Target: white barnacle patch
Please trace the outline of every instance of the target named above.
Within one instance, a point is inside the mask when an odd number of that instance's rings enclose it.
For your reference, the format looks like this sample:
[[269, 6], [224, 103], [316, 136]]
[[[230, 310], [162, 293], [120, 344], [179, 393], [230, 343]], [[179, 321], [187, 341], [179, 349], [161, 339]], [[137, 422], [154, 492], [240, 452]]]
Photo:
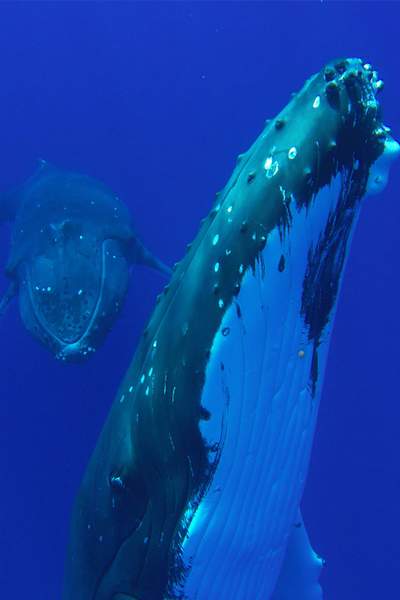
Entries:
[[288, 152], [288, 156], [289, 160], [293, 160], [297, 155], [297, 150], [294, 146], [290, 148]]
[[265, 173], [265, 174], [267, 178], [271, 178], [275, 176], [278, 173], [279, 169], [279, 165], [278, 161], [273, 161], [273, 160], [272, 156], [269, 156], [265, 161], [264, 165]]
[[218, 243], [219, 239], [219, 234], [216, 234], [213, 239], [212, 241], [212, 245], [214, 246]]
[[224, 303], [223, 299], [219, 299], [218, 302], [219, 309], [220, 307], [221, 309], [224, 307]]
[[270, 169], [272, 165], [273, 160], [271, 156], [266, 159], [264, 164], [264, 168], [266, 171]]
[[216, 262], [214, 266], [214, 272], [217, 273], [219, 271], [220, 267], [220, 263], [218, 262]]
[[320, 104], [320, 96], [316, 96], [316, 97], [313, 102], [313, 105], [312, 105], [314, 109], [315, 109], [319, 108]]
[[233, 208], [233, 206], [231, 205], [227, 207], [227, 212], [230, 213], [232, 212]]
[[153, 348], [156, 348], [158, 343], [157, 340], [154, 340], [153, 344]]

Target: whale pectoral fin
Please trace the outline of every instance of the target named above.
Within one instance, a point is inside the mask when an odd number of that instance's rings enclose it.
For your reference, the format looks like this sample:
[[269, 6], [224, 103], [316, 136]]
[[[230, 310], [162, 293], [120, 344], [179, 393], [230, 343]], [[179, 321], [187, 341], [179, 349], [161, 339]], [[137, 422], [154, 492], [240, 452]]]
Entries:
[[13, 298], [17, 293], [17, 284], [13, 280], [9, 285], [4, 295], [0, 300], [0, 318], [3, 316], [9, 304]]
[[315, 553], [311, 546], [310, 541], [301, 516], [299, 511], [298, 519], [290, 536], [282, 566], [275, 590], [272, 596], [271, 600], [322, 600], [323, 596], [321, 587], [318, 581], [323, 564], [323, 560]]
[[149, 251], [136, 237], [131, 242], [129, 250], [129, 259], [132, 264], [142, 264], [149, 267], [157, 270], [167, 277], [170, 278], [172, 274], [172, 270], [160, 260]]

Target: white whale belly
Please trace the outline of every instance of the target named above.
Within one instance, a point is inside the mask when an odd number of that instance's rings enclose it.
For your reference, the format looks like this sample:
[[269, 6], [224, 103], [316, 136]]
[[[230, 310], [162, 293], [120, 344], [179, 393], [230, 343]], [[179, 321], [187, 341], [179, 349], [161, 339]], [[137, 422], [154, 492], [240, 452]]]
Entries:
[[[208, 445], [219, 444], [218, 462], [210, 486], [192, 519], [183, 548], [183, 559], [190, 568], [184, 586], [185, 597], [191, 600], [252, 599], [267, 600], [272, 595], [279, 573], [289, 536], [294, 526], [307, 472], [333, 315], [324, 329], [318, 349], [319, 376], [314, 393], [310, 384], [310, 375], [313, 347], [301, 310], [302, 294], [309, 249], [315, 245], [339, 196], [340, 180], [338, 176], [332, 185], [321, 190], [308, 211], [294, 209], [291, 230], [281, 239], [277, 229], [270, 234], [261, 258], [253, 272], [250, 268], [244, 276], [239, 294], [224, 316], [221, 326], [214, 339], [202, 396], [202, 404], [211, 414], [211, 418], [201, 423], [201, 431]], [[280, 272], [278, 265], [282, 254], [285, 258], [285, 268]]]

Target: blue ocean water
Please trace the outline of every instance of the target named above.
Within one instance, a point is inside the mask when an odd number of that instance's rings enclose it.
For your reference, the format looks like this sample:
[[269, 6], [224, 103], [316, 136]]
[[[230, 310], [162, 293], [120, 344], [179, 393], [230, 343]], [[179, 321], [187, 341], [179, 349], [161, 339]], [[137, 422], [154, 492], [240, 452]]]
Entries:
[[[129, 205], [142, 240], [169, 265], [179, 259], [233, 168], [236, 155], [247, 148], [262, 128], [265, 119], [275, 115], [309, 76], [334, 57], [359, 56], [372, 63], [386, 83], [381, 99], [386, 122], [399, 139], [398, 27], [400, 12], [398, 2], [84, 2], [21, 2], [0, 4], [0, 121], [1, 149], [0, 192], [27, 178], [34, 171], [38, 157], [64, 168], [86, 173], [105, 182]], [[302, 509], [313, 546], [327, 561], [321, 578], [326, 600], [370, 600], [399, 598], [398, 570], [400, 561], [398, 508], [400, 501], [398, 375], [398, 340], [400, 331], [398, 270], [400, 213], [398, 202], [400, 184], [399, 165], [394, 166], [386, 192], [366, 200], [351, 251], [335, 324], [311, 466]], [[15, 302], [0, 324], [0, 449], [1, 496], [0, 505], [0, 598], [60, 599], [71, 505], [86, 464], [142, 330], [164, 281], [157, 273], [136, 267], [124, 312], [103, 347], [85, 365], [61, 365], [24, 332]], [[0, 265], [6, 264], [10, 231], [3, 225], [0, 234]], [[0, 289], [6, 288], [6, 279], [1, 276]]]

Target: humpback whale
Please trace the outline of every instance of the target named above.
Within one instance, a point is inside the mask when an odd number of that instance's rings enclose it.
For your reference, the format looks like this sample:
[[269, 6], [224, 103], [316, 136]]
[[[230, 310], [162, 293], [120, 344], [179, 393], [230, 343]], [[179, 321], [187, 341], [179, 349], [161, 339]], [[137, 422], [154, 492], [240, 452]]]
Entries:
[[146, 249], [135, 234], [128, 209], [117, 196], [96, 180], [80, 174], [67, 172], [41, 161], [39, 169], [21, 188], [0, 196], [0, 221], [13, 221], [11, 250], [6, 270], [11, 282], [0, 304], [0, 315], [18, 292], [21, 317], [27, 330], [62, 360], [83, 360], [96, 350], [117, 318], [127, 292], [130, 265], [139, 263], [146, 264], [169, 275], [169, 270]]
[[309, 462], [330, 338], [345, 261], [364, 196], [384, 188], [388, 166], [400, 149], [382, 122], [377, 95], [383, 85], [373, 67], [357, 58], [332, 61], [309, 80], [275, 119], [269, 121], [250, 149], [240, 157], [231, 176], [157, 304], [121, 386], [83, 478], [73, 510], [63, 600], [160, 600], [164, 599], [215, 600], [238, 598], [245, 600], [316, 600], [323, 597], [318, 579], [322, 561], [313, 550], [299, 512]]

